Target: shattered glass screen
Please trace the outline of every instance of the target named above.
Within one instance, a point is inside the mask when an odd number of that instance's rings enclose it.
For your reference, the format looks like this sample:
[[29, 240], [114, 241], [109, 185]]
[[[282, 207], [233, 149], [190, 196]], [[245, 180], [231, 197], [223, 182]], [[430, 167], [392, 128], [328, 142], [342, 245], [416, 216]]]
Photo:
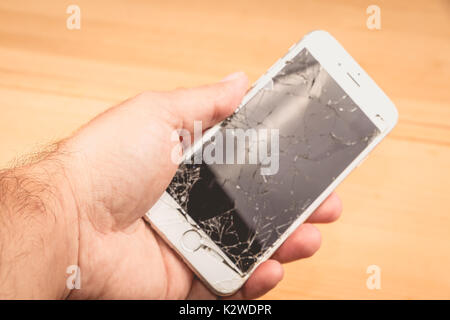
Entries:
[[[278, 156], [278, 172], [271, 175], [261, 175], [261, 167], [268, 166], [263, 161], [253, 164], [181, 164], [167, 191], [196, 223], [202, 229], [243, 274], [247, 273], [258, 260], [308, 207], [365, 148], [379, 132], [377, 128], [309, 52], [305, 49], [287, 63], [282, 70], [240, 110], [222, 123], [219, 133], [228, 128], [256, 128], [279, 129], [279, 150], [268, 150]], [[204, 144], [213, 143], [212, 139]]]

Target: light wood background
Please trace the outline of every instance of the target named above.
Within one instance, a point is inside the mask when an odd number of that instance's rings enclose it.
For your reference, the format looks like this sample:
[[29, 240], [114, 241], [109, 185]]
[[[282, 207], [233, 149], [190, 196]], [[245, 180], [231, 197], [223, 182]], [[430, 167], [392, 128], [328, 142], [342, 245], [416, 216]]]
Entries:
[[[311, 30], [324, 29], [333, 34], [396, 103], [400, 113], [399, 125], [362, 165], [337, 189], [344, 201], [344, 214], [337, 223], [319, 227], [323, 232], [323, 247], [314, 257], [287, 265], [284, 281], [265, 298], [333, 298], [405, 299], [420, 298], [450, 298], [450, 1], [212, 1], [129, 1], [93, 0], [15, 1], [1, 0], [0, 5], [0, 165], [9, 165], [12, 159], [66, 135], [104, 109], [143, 90], [194, 86], [215, 81], [233, 71], [244, 70], [253, 82], [295, 42]], [[381, 7], [381, 31], [370, 31], [366, 26], [366, 7], [375, 3]], [[78, 4], [81, 9], [81, 30], [66, 29], [66, 9], [69, 4]], [[366, 287], [367, 267], [374, 264], [381, 268], [381, 290], [370, 290]]]

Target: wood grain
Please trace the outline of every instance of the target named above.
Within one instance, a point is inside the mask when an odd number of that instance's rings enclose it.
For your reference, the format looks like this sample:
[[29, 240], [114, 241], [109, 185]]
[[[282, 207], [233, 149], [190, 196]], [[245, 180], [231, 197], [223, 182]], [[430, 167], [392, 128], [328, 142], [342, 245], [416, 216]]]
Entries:
[[[446, 1], [375, 1], [381, 8], [381, 30], [370, 31], [366, 26], [368, 1], [136, 1], [16, 1], [3, 0], [0, 4], [0, 165], [5, 166], [17, 157], [68, 134], [102, 110], [143, 90], [161, 90], [198, 85], [214, 81], [233, 71], [244, 70], [253, 82], [295, 42], [310, 30], [323, 29], [332, 33], [397, 104], [400, 114], [399, 125], [361, 167], [337, 189], [344, 201], [344, 214], [338, 223], [319, 227], [323, 232], [323, 247], [313, 258], [286, 265], [285, 279], [265, 298], [332, 298], [408, 299], [417, 298], [450, 298], [450, 210], [449, 206], [450, 168], [450, 3]], [[66, 8], [72, 2], [81, 7], [81, 30], [66, 29]], [[381, 290], [368, 290], [366, 268], [373, 263], [381, 268]]]

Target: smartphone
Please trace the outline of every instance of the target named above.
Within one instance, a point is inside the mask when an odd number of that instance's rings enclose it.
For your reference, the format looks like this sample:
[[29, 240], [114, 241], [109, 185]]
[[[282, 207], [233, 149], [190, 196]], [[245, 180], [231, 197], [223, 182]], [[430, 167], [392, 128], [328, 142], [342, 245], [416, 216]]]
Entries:
[[[182, 258], [199, 278], [217, 295], [231, 295], [241, 287], [259, 264], [268, 259], [295, 229], [306, 220], [348, 174], [359, 165], [396, 124], [398, 113], [393, 103], [336, 40], [326, 31], [314, 31], [292, 46], [284, 57], [278, 60], [251, 88], [234, 114], [209, 130], [185, 152], [183, 160], [167, 190], [146, 215], [146, 220]], [[201, 158], [201, 153], [215, 146], [215, 151], [210, 154], [214, 157], [219, 154], [226, 160], [221, 163]], [[239, 139], [238, 132], [245, 137], [243, 143], [227, 143]], [[260, 146], [265, 152], [252, 152]], [[225, 144], [221, 137], [228, 138]]]

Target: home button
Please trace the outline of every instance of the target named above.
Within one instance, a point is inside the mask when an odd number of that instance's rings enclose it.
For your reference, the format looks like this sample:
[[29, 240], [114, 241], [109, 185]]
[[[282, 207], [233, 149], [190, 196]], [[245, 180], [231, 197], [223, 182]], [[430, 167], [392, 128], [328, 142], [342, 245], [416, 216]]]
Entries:
[[201, 236], [197, 231], [192, 229], [187, 231], [182, 235], [181, 244], [184, 249], [190, 252], [194, 252], [199, 249], [201, 245], [201, 241], [202, 237]]

